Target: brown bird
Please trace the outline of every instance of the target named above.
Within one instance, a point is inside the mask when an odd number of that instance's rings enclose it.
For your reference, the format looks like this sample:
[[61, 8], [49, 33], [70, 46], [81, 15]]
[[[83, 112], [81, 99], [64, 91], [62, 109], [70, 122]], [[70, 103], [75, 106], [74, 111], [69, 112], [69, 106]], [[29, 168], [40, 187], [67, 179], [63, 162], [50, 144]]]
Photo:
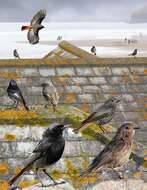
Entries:
[[82, 122], [79, 128], [77, 128], [73, 131], [76, 133], [80, 132], [85, 129], [87, 128], [87, 124], [94, 122], [95, 123], [98, 125], [99, 125], [100, 128], [104, 133], [105, 131], [102, 126], [110, 122], [114, 116], [118, 103], [122, 100], [121, 99], [117, 97], [110, 97], [102, 106], [96, 105], [96, 106], [91, 114], [83, 121]]
[[56, 89], [53, 85], [50, 85], [46, 83], [43, 83], [41, 86], [43, 87], [42, 92], [42, 93], [44, 97], [47, 102], [48, 103], [44, 106], [47, 107], [49, 106], [50, 103], [52, 105], [54, 113], [56, 110], [57, 112], [57, 107], [59, 100], [59, 95]]
[[132, 123], [125, 123], [121, 125], [121, 126], [118, 130], [115, 136], [109, 144], [97, 155], [89, 166], [88, 169], [83, 172], [82, 171], [81, 177], [85, 177], [94, 172], [98, 172], [99, 170], [108, 168], [113, 170], [122, 167], [129, 159], [131, 153], [131, 149], [134, 135], [135, 133], [135, 129], [137, 129], [139, 128], [135, 128], [134, 124]]
[[46, 16], [46, 10], [41, 10], [37, 12], [33, 18], [32, 17], [31, 24], [28, 26], [22, 26], [21, 30], [23, 31], [25, 30], [29, 30], [28, 33], [27, 37], [29, 41], [30, 44], [35, 44], [39, 42], [39, 31], [45, 27], [42, 25], [41, 24], [43, 20]]

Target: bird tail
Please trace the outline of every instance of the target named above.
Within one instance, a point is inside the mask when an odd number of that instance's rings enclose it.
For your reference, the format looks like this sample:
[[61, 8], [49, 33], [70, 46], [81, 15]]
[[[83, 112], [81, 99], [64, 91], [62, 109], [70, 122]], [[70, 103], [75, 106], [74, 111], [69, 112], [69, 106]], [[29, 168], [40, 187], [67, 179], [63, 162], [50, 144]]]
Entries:
[[86, 176], [90, 175], [91, 171], [92, 173], [92, 168], [90, 166], [89, 168], [81, 172], [80, 177], [83, 178], [88, 177]]
[[25, 171], [29, 170], [33, 163], [41, 157], [39, 156], [34, 159], [28, 164], [16, 175], [8, 181], [8, 183], [10, 186], [22, 175]]
[[24, 107], [27, 111], [31, 111], [30, 110], [25, 101], [23, 97], [22, 96], [22, 102]]
[[23, 31], [28, 30], [32, 28], [32, 26], [28, 26], [24, 25], [21, 27], [21, 31]]
[[88, 124], [87, 118], [86, 120], [82, 121], [80, 127], [77, 128], [73, 130], [73, 132], [78, 133], [80, 132], [87, 127], [86, 124]]

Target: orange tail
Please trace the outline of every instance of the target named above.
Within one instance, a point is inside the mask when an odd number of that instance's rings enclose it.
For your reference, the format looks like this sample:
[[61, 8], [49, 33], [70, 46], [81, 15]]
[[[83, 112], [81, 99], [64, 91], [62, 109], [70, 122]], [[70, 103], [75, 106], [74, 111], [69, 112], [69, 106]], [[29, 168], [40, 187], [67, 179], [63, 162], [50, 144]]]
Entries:
[[32, 28], [32, 26], [22, 26], [21, 29], [21, 31], [28, 30]]

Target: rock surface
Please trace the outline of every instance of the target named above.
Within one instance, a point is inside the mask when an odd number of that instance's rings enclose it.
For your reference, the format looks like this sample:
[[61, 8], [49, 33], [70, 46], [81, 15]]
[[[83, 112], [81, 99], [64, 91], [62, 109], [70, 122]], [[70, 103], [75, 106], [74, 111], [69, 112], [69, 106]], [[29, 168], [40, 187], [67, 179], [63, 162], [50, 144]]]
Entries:
[[105, 181], [98, 184], [90, 188], [89, 186], [87, 189], [87, 190], [91, 189], [92, 190], [147, 190], [147, 184], [146, 182], [145, 184], [143, 180], [122, 180], [118, 181]]

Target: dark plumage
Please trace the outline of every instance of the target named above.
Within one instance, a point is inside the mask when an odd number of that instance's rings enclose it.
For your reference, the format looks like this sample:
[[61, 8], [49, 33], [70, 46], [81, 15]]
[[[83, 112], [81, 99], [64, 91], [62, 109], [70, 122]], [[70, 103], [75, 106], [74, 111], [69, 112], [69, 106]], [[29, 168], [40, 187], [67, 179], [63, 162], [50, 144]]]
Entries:
[[21, 91], [18, 86], [15, 80], [11, 80], [9, 83], [9, 85], [7, 89], [8, 96], [14, 101], [13, 107], [17, 108], [19, 103], [20, 101], [28, 112], [29, 110], [29, 109], [21, 92]]
[[129, 54], [129, 56], [134, 56], [134, 58], [137, 54], [138, 49], [136, 49], [132, 52], [134, 53]]
[[103, 131], [105, 130], [101, 127], [104, 125], [110, 122], [112, 119], [115, 113], [117, 106], [117, 105], [120, 101], [120, 98], [116, 97], [112, 97], [108, 99], [103, 105], [99, 107], [100, 106], [96, 106], [92, 113], [82, 122], [80, 127], [74, 130], [75, 133], [81, 132], [84, 129], [88, 127], [86, 125], [93, 122], [100, 126], [101, 130]]
[[97, 155], [89, 166], [87, 170], [84, 171], [81, 175], [81, 177], [85, 177], [89, 175], [91, 173], [99, 171], [101, 169], [108, 168], [112, 169], [116, 169], [122, 167], [129, 159], [131, 153], [131, 149], [133, 138], [135, 131], [134, 125], [131, 123], [124, 123], [118, 130], [115, 136], [109, 144]]
[[29, 30], [27, 36], [28, 39], [30, 44], [35, 44], [39, 42], [39, 31], [45, 27], [42, 25], [41, 24], [43, 20], [46, 16], [46, 10], [41, 10], [39, 11], [38, 11], [34, 17], [33, 17], [31, 21], [30, 26], [22, 26], [21, 30], [23, 31], [25, 30]]
[[[62, 135], [63, 130], [67, 127], [66, 126], [62, 124], [53, 124], [43, 133], [42, 138], [42, 139], [38, 144], [34, 150], [33, 153], [30, 157], [25, 167], [15, 176], [8, 182], [11, 185], [25, 172], [33, 168], [35, 168], [37, 173], [39, 169], [42, 169], [45, 174], [54, 182], [54, 185], [57, 185], [58, 183], [54, 181], [54, 180], [46, 171], [46, 167], [47, 167], [56, 163], [62, 156], [64, 150], [65, 144], [65, 140]], [[42, 186], [44, 186], [43, 183]]]
[[59, 101], [59, 95], [56, 89], [53, 85], [50, 85], [46, 83], [44, 83], [42, 84], [43, 90], [42, 88], [42, 93], [44, 97], [47, 102], [46, 106], [44, 107], [48, 107], [49, 104], [51, 104], [53, 108], [54, 113], [55, 112]]
[[13, 52], [14, 57], [18, 59], [20, 59], [20, 57], [16, 48]]
[[92, 54], [96, 55], [96, 47], [94, 46], [92, 46], [91, 51]]

